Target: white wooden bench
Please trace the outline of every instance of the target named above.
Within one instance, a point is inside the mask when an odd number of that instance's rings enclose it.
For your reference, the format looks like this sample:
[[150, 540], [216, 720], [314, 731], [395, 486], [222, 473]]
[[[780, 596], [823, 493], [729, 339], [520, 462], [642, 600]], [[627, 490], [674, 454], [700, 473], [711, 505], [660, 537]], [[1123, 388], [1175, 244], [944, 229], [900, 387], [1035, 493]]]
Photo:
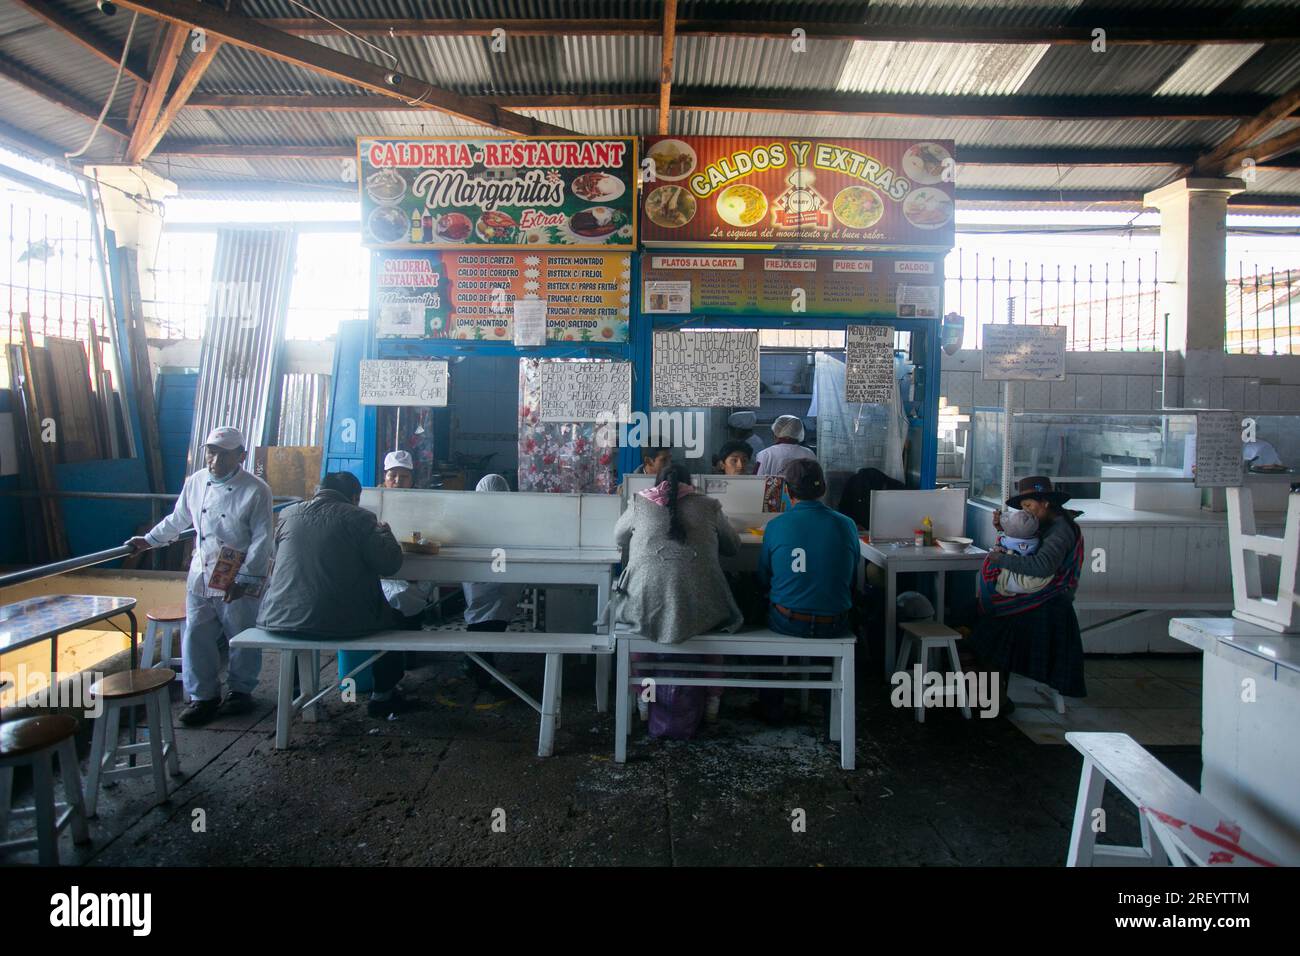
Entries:
[[1095, 634], [1130, 624], [1138, 620], [1163, 613], [1177, 613], [1181, 616], [1196, 616], [1185, 612], [1203, 611], [1208, 612], [1230, 611], [1233, 607], [1233, 594], [1139, 593], [1113, 594], [1092, 594], [1076, 594], [1073, 604], [1076, 612], [1118, 612], [1117, 616], [1080, 627], [1083, 634]]
[[[316, 703], [339, 685], [320, 689], [320, 651], [368, 651], [373, 655], [342, 678], [353, 677], [386, 653], [407, 652], [464, 653], [541, 715], [538, 755], [544, 758], [553, 754], [555, 729], [559, 726], [564, 654], [612, 655], [614, 648], [613, 639], [606, 635], [573, 633], [433, 631], [388, 630], [349, 640], [323, 636], [277, 634], [253, 627], [242, 632], [231, 641], [231, 646], [280, 651], [280, 666], [277, 697], [276, 750], [288, 747], [290, 718], [299, 710], [306, 721], [316, 720]], [[481, 657], [480, 653], [545, 654], [542, 702], [538, 702]], [[293, 691], [295, 662], [301, 691], [296, 698]]]
[[[827, 690], [831, 691], [830, 738], [840, 742], [842, 769], [855, 769], [854, 637], [824, 638], [801, 638], [782, 635], [768, 629], [754, 629], [731, 634], [720, 632], [697, 636], [681, 644], [662, 644], [624, 632], [616, 632], [616, 713], [615, 762], [625, 763], [633, 700], [643, 678], [631, 676], [631, 656], [632, 652], [667, 655], [721, 655], [748, 657], [832, 658], [832, 664], [677, 663], [662, 661], [637, 661], [637, 669], [643, 671], [669, 670], [679, 672], [703, 672], [702, 677], [651, 675], [657, 685], [675, 685]], [[772, 675], [764, 677], [735, 677], [728, 674]], [[787, 674], [807, 674], [807, 679], [790, 678]], [[828, 675], [814, 680], [814, 675]]]
[[[1154, 757], [1127, 734], [1069, 732], [1064, 737], [1084, 758], [1066, 866], [1118, 865], [1123, 866], [1240, 866], [1276, 866], [1272, 854]], [[1097, 845], [1094, 818], [1105, 819], [1097, 814], [1107, 779], [1139, 810], [1142, 843], [1140, 847]]]

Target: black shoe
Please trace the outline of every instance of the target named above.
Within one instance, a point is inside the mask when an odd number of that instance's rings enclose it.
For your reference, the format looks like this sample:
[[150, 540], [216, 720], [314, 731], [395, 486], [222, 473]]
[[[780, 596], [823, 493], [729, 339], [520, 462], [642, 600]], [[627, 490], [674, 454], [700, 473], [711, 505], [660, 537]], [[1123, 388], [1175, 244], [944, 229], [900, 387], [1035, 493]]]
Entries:
[[391, 716], [419, 709], [422, 705], [418, 702], [405, 698], [400, 691], [394, 690], [389, 698], [385, 700], [376, 700], [372, 698], [367, 704], [367, 713], [369, 717], [376, 719], [386, 719]]
[[192, 700], [189, 704], [181, 713], [178, 718], [181, 723], [187, 726], [197, 726], [208, 723], [217, 716], [221, 705], [220, 701], [213, 699], [209, 700]]
[[219, 712], [221, 716], [233, 716], [245, 714], [253, 710], [255, 706], [254, 700], [249, 693], [230, 691], [220, 705]]

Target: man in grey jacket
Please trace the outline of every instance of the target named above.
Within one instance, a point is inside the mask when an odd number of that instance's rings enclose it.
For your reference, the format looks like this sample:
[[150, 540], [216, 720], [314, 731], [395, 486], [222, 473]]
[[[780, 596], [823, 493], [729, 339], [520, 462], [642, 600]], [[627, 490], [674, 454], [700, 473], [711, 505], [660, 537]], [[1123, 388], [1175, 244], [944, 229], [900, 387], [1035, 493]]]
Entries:
[[[257, 620], [257, 627], [278, 633], [320, 635], [348, 639], [399, 626], [399, 617], [385, 599], [379, 579], [397, 572], [402, 563], [402, 550], [388, 526], [360, 506], [361, 484], [351, 473], [339, 472], [325, 475], [314, 497], [283, 510], [275, 535], [276, 555], [270, 580]], [[395, 688], [404, 671], [402, 655], [388, 653], [372, 664], [374, 692], [367, 711], [380, 718], [403, 708]]]

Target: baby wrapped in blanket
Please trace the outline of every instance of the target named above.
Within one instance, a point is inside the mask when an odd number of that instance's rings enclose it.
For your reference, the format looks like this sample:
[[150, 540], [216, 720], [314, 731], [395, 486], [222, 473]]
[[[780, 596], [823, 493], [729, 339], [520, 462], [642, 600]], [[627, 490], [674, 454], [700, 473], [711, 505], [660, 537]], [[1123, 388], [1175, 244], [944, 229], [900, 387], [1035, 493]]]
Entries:
[[[1009, 552], [1026, 556], [1036, 553], [1039, 546], [1038, 532], [1039, 524], [1036, 518], [1027, 511], [1015, 510], [1007, 512], [1001, 519], [1002, 529], [998, 544]], [[1006, 595], [1027, 594], [1039, 591], [1051, 581], [1051, 577], [1034, 577], [1003, 568], [999, 572], [996, 590], [999, 594]]]

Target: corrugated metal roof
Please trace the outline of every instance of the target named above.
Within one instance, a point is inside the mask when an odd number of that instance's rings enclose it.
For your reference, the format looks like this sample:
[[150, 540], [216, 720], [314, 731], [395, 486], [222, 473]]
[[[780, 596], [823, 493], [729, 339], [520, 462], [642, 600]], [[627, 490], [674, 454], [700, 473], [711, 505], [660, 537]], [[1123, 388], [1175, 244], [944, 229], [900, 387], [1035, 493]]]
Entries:
[[1212, 92], [1263, 48], [1263, 44], [1223, 44], [1202, 46], [1194, 50], [1160, 86], [1154, 91], [1155, 95], [1204, 95]]
[[1012, 45], [876, 42], [855, 41], [835, 88], [840, 91], [862, 93], [962, 95], [1007, 95], [1016, 93], [1050, 47], [1046, 45]]

